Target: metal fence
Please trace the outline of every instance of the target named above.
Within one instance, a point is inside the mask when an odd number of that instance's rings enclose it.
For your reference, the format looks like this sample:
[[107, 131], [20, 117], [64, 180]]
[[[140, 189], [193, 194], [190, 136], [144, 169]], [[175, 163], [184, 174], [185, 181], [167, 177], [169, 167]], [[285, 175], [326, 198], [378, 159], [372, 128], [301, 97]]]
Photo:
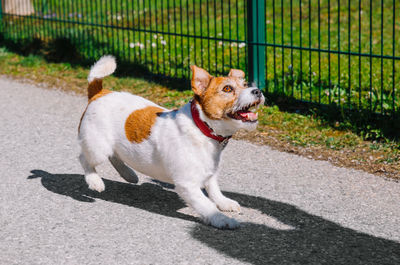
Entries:
[[75, 0], [2, 0], [1, 31], [4, 39], [23, 44], [35, 39], [46, 43], [59, 40], [71, 43], [82, 60], [94, 61], [104, 54], [114, 54], [119, 60], [142, 65], [155, 74], [186, 79], [190, 77], [189, 65], [195, 64], [206, 69], [214, 75], [226, 74], [231, 67], [245, 70], [249, 79], [269, 93], [275, 93], [303, 101], [324, 104], [331, 104], [341, 107], [364, 110], [390, 115], [399, 111], [400, 94], [399, 83], [400, 56], [398, 50], [400, 42], [400, 21], [397, 14], [400, 4], [393, 0], [183, 0]]

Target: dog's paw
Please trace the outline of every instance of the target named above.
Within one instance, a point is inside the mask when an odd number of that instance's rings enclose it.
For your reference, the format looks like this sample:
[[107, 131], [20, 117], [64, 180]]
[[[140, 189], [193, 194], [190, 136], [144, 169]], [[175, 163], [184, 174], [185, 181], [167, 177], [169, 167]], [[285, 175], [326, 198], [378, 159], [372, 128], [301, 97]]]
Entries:
[[224, 198], [224, 199], [220, 201], [217, 203], [217, 207], [222, 211], [229, 212], [239, 212], [241, 211], [240, 204], [237, 202], [228, 198]]
[[96, 174], [92, 173], [85, 176], [85, 179], [89, 187], [89, 189], [94, 190], [100, 192], [104, 191], [105, 189], [105, 185], [102, 179]]
[[234, 229], [239, 227], [240, 225], [240, 223], [234, 219], [227, 216], [219, 212], [218, 212], [213, 215], [207, 220], [210, 225], [217, 228], [222, 229]]
[[99, 192], [103, 192], [105, 190], [105, 186], [103, 182], [101, 183], [93, 183], [89, 185], [89, 189]]

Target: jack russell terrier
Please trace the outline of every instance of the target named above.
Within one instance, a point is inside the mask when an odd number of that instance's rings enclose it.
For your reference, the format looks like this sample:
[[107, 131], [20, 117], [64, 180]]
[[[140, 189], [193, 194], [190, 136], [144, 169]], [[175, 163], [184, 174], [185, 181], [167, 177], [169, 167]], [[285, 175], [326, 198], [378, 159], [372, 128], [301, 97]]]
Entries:
[[[91, 69], [88, 79], [88, 105], [82, 116], [79, 128], [79, 140], [82, 152], [79, 158], [85, 174], [85, 179], [90, 189], [102, 192], [105, 188], [104, 182], [96, 172], [95, 167], [108, 159], [123, 178], [132, 183], [138, 183], [138, 178], [133, 169], [158, 180], [174, 184], [176, 192], [199, 214], [204, 222], [218, 228], [234, 229], [239, 226], [239, 222], [225, 215], [220, 211], [240, 211], [240, 205], [222, 194], [217, 181], [218, 167], [222, 151], [230, 137], [240, 129], [253, 130], [257, 127], [257, 115], [254, 111], [264, 102], [264, 96], [258, 88], [246, 86], [244, 71], [231, 69], [227, 77], [213, 77], [205, 70], [196, 66], [191, 66], [192, 74], [191, 86], [194, 93], [193, 99], [178, 110], [168, 110], [144, 98], [124, 92], [115, 92], [102, 88], [102, 79], [116, 71], [116, 62], [113, 56], [103, 56]], [[202, 192], [203, 187], [207, 190], [208, 197]]]

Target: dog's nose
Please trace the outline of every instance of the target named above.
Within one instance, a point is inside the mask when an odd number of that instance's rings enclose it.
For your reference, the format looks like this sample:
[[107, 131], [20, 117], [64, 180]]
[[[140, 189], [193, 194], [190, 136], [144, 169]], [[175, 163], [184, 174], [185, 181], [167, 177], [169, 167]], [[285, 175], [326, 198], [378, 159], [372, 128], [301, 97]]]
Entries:
[[255, 90], [254, 88], [251, 92], [252, 94], [258, 97], [261, 97], [262, 93], [261, 94], [261, 89], [260, 91], [257, 87]]

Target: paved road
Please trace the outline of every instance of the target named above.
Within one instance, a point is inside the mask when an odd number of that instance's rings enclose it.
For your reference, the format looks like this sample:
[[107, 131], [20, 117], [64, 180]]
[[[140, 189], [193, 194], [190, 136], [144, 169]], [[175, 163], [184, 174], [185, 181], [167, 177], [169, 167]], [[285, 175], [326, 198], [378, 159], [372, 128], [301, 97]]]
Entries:
[[224, 155], [221, 173], [221, 185], [228, 196], [240, 202], [243, 207], [243, 213], [234, 215], [243, 222], [242, 227], [234, 231], [220, 231], [199, 223], [190, 209], [186, 207], [170, 187], [162, 187], [143, 176], [138, 185], [128, 184], [118, 177], [116, 172], [107, 164], [100, 167], [100, 173], [105, 179], [106, 191], [100, 194], [87, 189], [82, 176], [82, 170], [77, 159], [79, 148], [76, 140], [77, 128], [80, 116], [86, 105], [86, 98], [59, 91], [45, 89], [8, 80], [3, 77], [0, 81], [0, 239], [0, 264], [242, 264], [400, 264], [400, 183], [362, 172], [333, 166], [327, 162], [315, 161], [243, 142], [233, 141], [229, 144]]

